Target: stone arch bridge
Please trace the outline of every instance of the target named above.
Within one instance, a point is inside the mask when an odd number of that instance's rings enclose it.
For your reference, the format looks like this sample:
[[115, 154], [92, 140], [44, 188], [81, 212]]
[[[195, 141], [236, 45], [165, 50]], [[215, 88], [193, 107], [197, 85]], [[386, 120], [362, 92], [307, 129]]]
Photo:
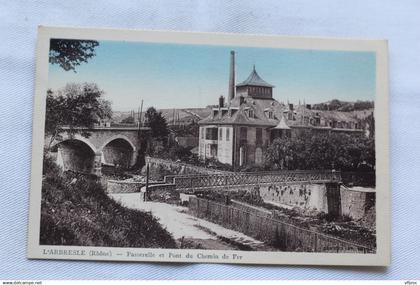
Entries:
[[[53, 141], [50, 147], [51, 152], [56, 153], [57, 164], [65, 170], [72, 170], [77, 172], [93, 174], [100, 176], [102, 165], [117, 166], [128, 168], [134, 165], [137, 161], [138, 155], [145, 151], [146, 144], [146, 139], [150, 129], [145, 127], [96, 127], [91, 129], [83, 128], [77, 129], [78, 133], [70, 135], [69, 128], [62, 127], [63, 131], [60, 134], [60, 139]], [[80, 134], [87, 131], [90, 135], [86, 138]]]

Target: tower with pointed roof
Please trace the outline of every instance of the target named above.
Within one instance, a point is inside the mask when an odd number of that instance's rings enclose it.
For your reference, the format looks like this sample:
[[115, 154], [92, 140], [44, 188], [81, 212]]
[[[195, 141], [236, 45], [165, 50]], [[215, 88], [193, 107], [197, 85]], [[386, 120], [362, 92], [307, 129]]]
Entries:
[[260, 77], [256, 70], [255, 64], [251, 73], [245, 81], [236, 85], [236, 95], [238, 96], [251, 97], [257, 99], [273, 99], [273, 90], [274, 86], [268, 83]]

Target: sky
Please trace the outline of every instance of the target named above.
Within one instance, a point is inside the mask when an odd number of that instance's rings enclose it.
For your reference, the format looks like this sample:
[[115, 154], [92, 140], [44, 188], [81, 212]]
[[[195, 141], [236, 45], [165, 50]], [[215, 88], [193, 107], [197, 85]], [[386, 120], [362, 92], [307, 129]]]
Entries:
[[366, 100], [374, 100], [375, 92], [375, 54], [371, 52], [330, 51], [287, 49], [181, 44], [114, 41], [100, 41], [96, 51], [96, 56], [76, 68], [76, 72], [63, 70], [57, 65], [49, 65], [49, 74], [48, 87], [53, 90], [61, 89], [68, 83], [94, 82], [105, 92], [104, 98], [111, 101], [114, 112], [136, 110], [144, 99], [144, 107], [153, 106], [157, 108], [198, 108], [216, 104], [220, 95], [227, 97], [229, 78], [230, 50], [236, 51], [236, 84], [244, 81], [251, 72], [254, 64], [259, 75], [270, 84], [275, 85], [272, 97], [281, 102], [299, 103], [305, 101], [308, 105], [336, 99], [347, 101]]

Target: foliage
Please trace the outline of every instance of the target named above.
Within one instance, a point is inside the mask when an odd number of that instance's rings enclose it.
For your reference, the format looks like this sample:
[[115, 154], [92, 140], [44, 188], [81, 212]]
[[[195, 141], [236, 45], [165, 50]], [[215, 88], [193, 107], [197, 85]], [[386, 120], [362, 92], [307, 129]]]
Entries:
[[232, 166], [229, 164], [220, 162], [220, 161], [214, 158], [206, 158], [204, 161], [200, 159], [199, 161], [199, 165], [203, 166], [203, 167], [215, 169], [225, 171], [232, 171]]
[[[47, 93], [45, 128], [45, 132], [47, 136], [51, 136], [51, 142], [57, 138], [62, 126], [67, 126], [71, 129], [68, 131], [72, 134], [79, 132], [75, 127], [80, 127], [91, 128], [102, 119], [108, 119], [112, 117], [111, 103], [101, 98], [103, 94], [103, 91], [99, 89], [97, 85], [92, 83], [86, 83], [82, 84], [67, 84], [63, 89], [59, 90], [55, 93], [50, 90]], [[82, 132], [82, 135], [89, 136], [89, 132]]]
[[44, 159], [44, 165], [45, 177], [42, 188], [40, 244], [45, 245], [99, 246], [110, 247], [165, 248], [176, 248], [175, 241], [171, 236], [158, 222], [151, 214], [125, 208], [107, 196], [99, 180], [92, 176], [83, 175], [67, 172], [61, 175], [57, 175], [59, 169], [48, 159]]
[[320, 110], [341, 111], [347, 112], [359, 110], [364, 110], [374, 108], [374, 102], [372, 101], [361, 101], [359, 100], [355, 102], [348, 102], [342, 101], [335, 99], [325, 103], [314, 104], [311, 109]]
[[301, 170], [322, 169], [356, 170], [362, 167], [372, 170], [375, 168], [375, 147], [373, 139], [362, 136], [357, 136], [339, 133], [318, 133], [304, 132], [290, 138], [278, 138], [269, 146], [266, 152], [266, 166], [275, 169]]
[[199, 135], [199, 126], [197, 122], [193, 121], [193, 122], [183, 125], [174, 125], [170, 126], [171, 131], [173, 132], [175, 136], [189, 136], [198, 137]]
[[359, 100], [354, 103], [354, 110], [364, 110], [374, 108], [374, 102], [372, 101], [359, 101]]
[[130, 117], [127, 117], [121, 121], [121, 123], [126, 124], [134, 124], [135, 120], [134, 122], [134, 117], [132, 116], [128, 116]]
[[153, 138], [157, 138], [161, 140], [163, 140], [168, 137], [169, 132], [166, 120], [162, 114], [162, 113], [157, 111], [154, 107], [149, 107], [151, 108], [148, 108], [145, 114], [146, 122], [146, 126], [150, 127], [151, 129], [151, 134]]
[[191, 152], [189, 148], [186, 148], [177, 144], [175, 144], [171, 147], [170, 147], [168, 152], [169, 154], [169, 158], [173, 160], [182, 160], [182, 161], [188, 158], [191, 154]]
[[81, 40], [59, 39], [50, 39], [49, 62], [52, 64], [57, 64], [66, 71], [73, 70], [75, 73], [75, 68], [82, 63], [87, 63], [89, 59], [95, 56], [95, 48], [100, 44], [96, 41], [88, 40]]
[[190, 150], [192, 148], [184, 147], [176, 143], [169, 147], [163, 147], [163, 145], [156, 143], [154, 144], [153, 153], [149, 152], [148, 154], [161, 158], [176, 161], [186, 161], [190, 158], [192, 154]]

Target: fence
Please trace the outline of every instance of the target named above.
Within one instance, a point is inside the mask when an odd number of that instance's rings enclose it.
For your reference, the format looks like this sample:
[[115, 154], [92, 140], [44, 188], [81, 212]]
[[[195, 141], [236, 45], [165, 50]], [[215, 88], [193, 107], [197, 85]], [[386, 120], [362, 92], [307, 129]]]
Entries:
[[370, 253], [375, 251], [372, 249], [323, 234], [305, 229], [277, 220], [265, 216], [261, 216], [253, 212], [237, 208], [211, 201], [194, 197], [190, 197], [189, 202], [189, 211], [194, 215], [221, 225], [227, 228], [239, 231], [243, 233], [265, 242], [283, 251], [320, 252], [329, 252]]
[[255, 185], [263, 183], [276, 183], [299, 182], [322, 183], [337, 182], [341, 181], [341, 177], [340, 172], [332, 171], [279, 171], [275, 172], [256, 172], [216, 174], [210, 175], [195, 175], [173, 176], [168, 176], [164, 178], [167, 183], [173, 183], [176, 185], [176, 189], [185, 189], [222, 186], [245, 185]]

